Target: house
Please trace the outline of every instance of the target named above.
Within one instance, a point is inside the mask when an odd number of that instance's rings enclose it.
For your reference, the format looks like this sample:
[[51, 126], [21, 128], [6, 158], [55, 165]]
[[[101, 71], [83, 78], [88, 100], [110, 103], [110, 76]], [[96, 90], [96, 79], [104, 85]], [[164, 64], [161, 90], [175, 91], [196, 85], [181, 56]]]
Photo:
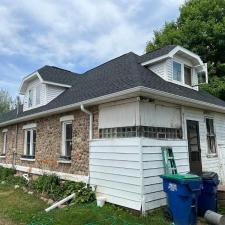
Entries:
[[44, 66], [23, 79], [20, 88], [20, 94], [24, 96], [23, 104], [0, 118], [0, 165], [7, 167], [15, 167], [18, 171], [34, 174], [55, 173], [63, 179], [88, 182], [97, 187], [97, 194], [106, 197], [107, 201], [116, 204], [144, 212], [166, 204], [165, 196], [162, 190], [162, 181], [159, 176], [163, 173], [163, 166], [161, 152], [161, 146], [171, 146], [175, 155], [178, 171], [199, 173], [203, 170], [218, 172], [221, 181], [225, 183], [225, 102], [199, 89], [199, 83], [208, 80], [207, 65], [203, 63], [200, 57], [192, 52], [179, 46], [170, 45], [140, 56], [130, 52], [107, 62], [82, 74], [78, 74], [52, 66]]

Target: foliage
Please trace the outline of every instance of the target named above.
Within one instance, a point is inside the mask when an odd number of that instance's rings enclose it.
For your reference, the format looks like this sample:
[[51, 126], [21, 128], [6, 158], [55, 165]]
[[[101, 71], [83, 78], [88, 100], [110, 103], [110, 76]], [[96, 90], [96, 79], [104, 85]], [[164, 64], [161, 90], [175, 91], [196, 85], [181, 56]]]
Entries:
[[6, 113], [15, 107], [15, 104], [12, 98], [7, 91], [6, 91], [2, 89], [0, 89], [0, 115]]
[[176, 21], [167, 22], [162, 29], [154, 32], [154, 37], [152, 41], [148, 42], [146, 49], [147, 52], [164, 46], [170, 44], [180, 45], [191, 50], [202, 57], [203, 61], [208, 63], [209, 73], [209, 85], [203, 85], [204, 89], [221, 98], [225, 99], [224, 91], [225, 91], [224, 85], [225, 69], [225, 0], [188, 0], [180, 9], [180, 14]]
[[47, 194], [48, 196], [54, 200], [58, 200], [68, 196], [74, 193], [76, 194], [75, 203], [84, 203], [91, 202], [95, 200], [95, 194], [92, 190], [90, 186], [85, 184], [81, 182], [76, 182], [70, 181], [60, 182], [60, 179], [55, 175], [44, 175], [37, 178], [37, 180], [30, 181], [29, 187], [43, 194]]
[[64, 192], [64, 197], [65, 197], [73, 193], [75, 193], [76, 197], [75, 198], [75, 202], [78, 203], [86, 203], [91, 202], [95, 200], [95, 194], [90, 186], [91, 185], [87, 185], [81, 182], [78, 182], [66, 181], [63, 186]]
[[0, 167], [0, 181], [5, 181], [10, 178], [13, 177], [14, 177], [15, 173], [16, 175], [16, 171], [15, 169]]

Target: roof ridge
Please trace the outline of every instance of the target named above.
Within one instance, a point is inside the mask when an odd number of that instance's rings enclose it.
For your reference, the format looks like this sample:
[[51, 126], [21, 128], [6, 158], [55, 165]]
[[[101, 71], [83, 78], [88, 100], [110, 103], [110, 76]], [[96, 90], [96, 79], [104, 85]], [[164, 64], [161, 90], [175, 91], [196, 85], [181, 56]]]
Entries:
[[170, 45], [165, 45], [164, 47], [160, 47], [151, 51], [147, 52], [144, 54], [139, 57], [141, 57], [154, 52], [162, 49], [167, 47], [174, 46], [175, 47], [179, 45], [172, 44]]
[[103, 63], [89, 70], [88, 70], [82, 74], [90, 73], [89, 72], [98, 68], [106, 64], [118, 59], [125, 56], [126, 55], [132, 54], [138, 56], [138, 55], [131, 51], [127, 53], [126, 53], [112, 59], [110, 59], [110, 60]]
[[68, 72], [75, 74], [79, 74], [78, 73], [65, 69], [55, 66], [49, 66], [49, 67], [57, 69]]

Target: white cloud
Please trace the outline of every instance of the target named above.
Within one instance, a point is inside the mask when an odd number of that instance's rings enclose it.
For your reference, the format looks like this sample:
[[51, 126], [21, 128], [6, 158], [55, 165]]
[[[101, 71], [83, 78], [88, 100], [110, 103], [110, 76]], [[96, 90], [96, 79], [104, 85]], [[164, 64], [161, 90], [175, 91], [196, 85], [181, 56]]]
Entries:
[[[41, 65], [50, 64], [65, 67], [74, 71], [82, 71], [89, 67], [130, 51], [143, 54], [146, 43], [152, 36], [152, 31], [162, 25], [167, 17], [173, 13], [177, 15], [178, 8], [185, 0], [84, 0], [60, 0], [56, 1], [52, 0], [23, 0], [11, 2], [6, 0], [2, 0], [0, 4], [0, 58], [5, 57], [10, 60], [10, 57], [19, 57], [23, 62], [23, 67], [29, 64]], [[27, 71], [27, 69], [20, 69], [20, 71]], [[15, 66], [20, 67], [19, 62]]]

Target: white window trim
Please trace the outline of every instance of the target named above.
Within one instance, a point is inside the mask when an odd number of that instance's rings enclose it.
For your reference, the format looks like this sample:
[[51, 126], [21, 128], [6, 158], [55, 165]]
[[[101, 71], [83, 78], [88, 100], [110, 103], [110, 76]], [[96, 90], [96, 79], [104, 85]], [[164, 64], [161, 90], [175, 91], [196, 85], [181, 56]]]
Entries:
[[[27, 156], [34, 156], [33, 140], [33, 131], [37, 129], [31, 128], [33, 129], [25, 129], [24, 132], [24, 154], [25, 156], [29, 155]], [[30, 131], [30, 144], [29, 149], [30, 147], [29, 152], [30, 154], [28, 155], [27, 152], [27, 132]]]
[[[66, 125], [69, 124], [73, 124], [73, 121], [71, 120], [65, 120], [67, 121], [63, 121], [61, 127], [62, 125], [62, 136], [61, 151], [61, 156], [66, 156]], [[64, 160], [67, 161], [69, 160]]]
[[4, 129], [2, 132], [3, 138], [3, 146], [2, 153], [3, 155], [1, 156], [6, 157], [4, 156], [6, 153], [7, 149], [8, 135], [8, 129]]
[[64, 116], [60, 118], [60, 122], [70, 122], [74, 120], [74, 115], [66, 115], [68, 116]]
[[28, 124], [24, 125], [22, 129], [26, 130], [27, 129], [32, 129], [37, 128], [37, 124], [35, 123], [30, 123], [32, 124]]
[[[182, 62], [182, 61], [175, 58], [175, 60], [173, 57], [172, 62], [172, 81], [175, 83], [180, 85], [181, 83], [183, 86], [190, 87], [188, 88], [192, 87], [193, 83], [193, 75], [194, 73], [193, 66], [190, 65], [190, 64]], [[181, 81], [176, 81], [178, 80], [173, 79], [173, 62], [175, 62], [181, 64]], [[190, 67], [191, 71], [191, 86], [186, 84], [185, 85], [184, 69], [185, 66]]]
[[[206, 156], [209, 158], [218, 157], [218, 152], [217, 139], [215, 125], [215, 120], [213, 116], [205, 116], [205, 120], [204, 118], [205, 123], [206, 135], [206, 139], [207, 151]], [[212, 119], [213, 121], [213, 125], [215, 137], [215, 141], [216, 153], [210, 153], [208, 148], [207, 135], [207, 130], [206, 119]]]

